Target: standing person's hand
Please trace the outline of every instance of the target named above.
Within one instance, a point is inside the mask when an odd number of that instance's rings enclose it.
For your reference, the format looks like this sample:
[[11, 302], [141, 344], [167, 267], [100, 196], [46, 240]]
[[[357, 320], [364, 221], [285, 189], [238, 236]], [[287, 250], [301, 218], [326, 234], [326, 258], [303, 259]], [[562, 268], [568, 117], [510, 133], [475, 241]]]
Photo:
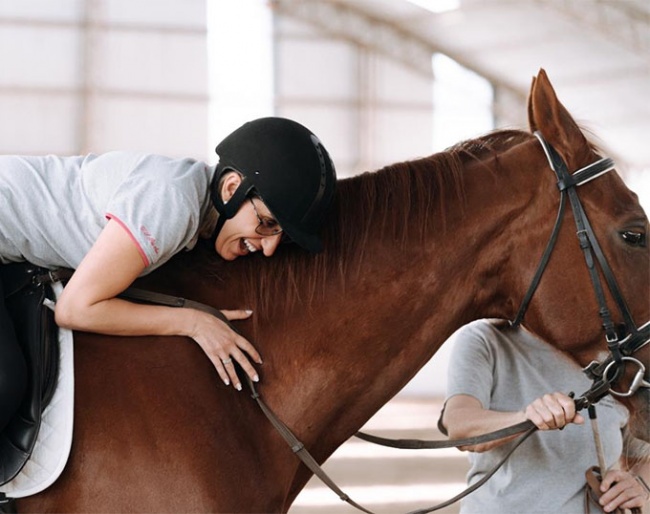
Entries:
[[524, 411], [526, 418], [533, 422], [540, 430], [560, 429], [570, 423], [580, 424], [584, 423], [584, 417], [576, 412], [574, 400], [564, 393], [556, 392], [554, 393], [546, 394], [530, 403]]

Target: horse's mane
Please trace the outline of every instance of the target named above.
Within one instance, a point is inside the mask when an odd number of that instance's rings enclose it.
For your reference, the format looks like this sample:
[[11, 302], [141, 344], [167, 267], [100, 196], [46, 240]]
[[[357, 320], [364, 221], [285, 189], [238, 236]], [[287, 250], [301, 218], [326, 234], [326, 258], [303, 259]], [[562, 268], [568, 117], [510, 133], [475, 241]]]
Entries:
[[[500, 152], [531, 139], [531, 134], [516, 130], [499, 130], [477, 138], [461, 142], [442, 152], [420, 159], [393, 164], [374, 172], [368, 172], [338, 181], [336, 198], [323, 232], [325, 251], [320, 254], [309, 254], [291, 245], [281, 245], [271, 260], [257, 254], [229, 264], [228, 273], [234, 264], [242, 267], [239, 286], [248, 305], [257, 312], [272, 316], [286, 311], [297, 305], [309, 305], [323, 293], [327, 284], [337, 280], [344, 286], [348, 277], [357, 271], [363, 260], [368, 237], [382, 237], [398, 245], [416, 244], [432, 234], [445, 232], [447, 204], [464, 202], [465, 170], [470, 162], [485, 163], [479, 167], [493, 172], [498, 166], [489, 163]], [[213, 271], [222, 274], [226, 268]]]

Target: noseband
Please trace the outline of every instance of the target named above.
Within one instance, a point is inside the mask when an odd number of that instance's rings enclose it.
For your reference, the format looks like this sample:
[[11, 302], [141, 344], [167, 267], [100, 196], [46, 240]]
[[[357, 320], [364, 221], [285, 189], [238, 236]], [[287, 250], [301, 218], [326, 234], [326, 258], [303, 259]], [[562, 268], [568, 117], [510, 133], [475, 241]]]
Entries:
[[[614, 169], [614, 162], [608, 158], [602, 158], [572, 174], [568, 170], [566, 163], [553, 147], [547, 143], [539, 132], [534, 133], [541, 144], [551, 168], [555, 172], [560, 193], [560, 203], [554, 227], [535, 274], [512, 325], [517, 326], [521, 323], [534, 293], [538, 286], [556, 242], [564, 215], [567, 195], [570, 202], [577, 231], [577, 236], [582, 249], [598, 304], [609, 355], [603, 362], [593, 361], [583, 370], [593, 381], [591, 388], [576, 400], [577, 408], [582, 409], [595, 403], [608, 393], [623, 397], [631, 396], [641, 387], [650, 388], [650, 383], [644, 380], [645, 365], [631, 355], [650, 342], [650, 321], [638, 328], [635, 323], [613, 273], [599, 245], [578, 195], [576, 188]], [[626, 336], [619, 341], [617, 329], [606, 301], [602, 282], [596, 265], [598, 265], [612, 297], [622, 317]], [[616, 391], [613, 386], [620, 377], [626, 364], [631, 364], [639, 368], [627, 392]]]

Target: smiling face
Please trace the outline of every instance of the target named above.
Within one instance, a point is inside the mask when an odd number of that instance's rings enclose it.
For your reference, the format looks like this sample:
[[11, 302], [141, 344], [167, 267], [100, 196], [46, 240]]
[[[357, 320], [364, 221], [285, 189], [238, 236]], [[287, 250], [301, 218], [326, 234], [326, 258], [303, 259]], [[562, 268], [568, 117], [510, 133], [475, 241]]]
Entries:
[[[282, 233], [268, 236], [258, 234], [256, 230], [260, 224], [260, 219], [273, 219], [272, 213], [260, 199], [245, 201], [235, 216], [225, 222], [215, 242], [215, 249], [220, 256], [226, 260], [232, 260], [261, 250], [266, 257], [273, 255], [282, 238]], [[226, 202], [230, 199], [241, 182], [241, 178], [237, 173], [233, 172], [225, 176], [221, 188], [222, 197]]]

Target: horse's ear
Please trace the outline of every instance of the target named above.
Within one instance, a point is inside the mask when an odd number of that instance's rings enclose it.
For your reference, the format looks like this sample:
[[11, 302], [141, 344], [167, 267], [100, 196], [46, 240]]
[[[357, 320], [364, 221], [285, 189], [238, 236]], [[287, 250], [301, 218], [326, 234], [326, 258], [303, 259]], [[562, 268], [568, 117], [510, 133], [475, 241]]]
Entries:
[[528, 108], [530, 130], [538, 130], [547, 142], [551, 144], [565, 160], [570, 167], [574, 167], [581, 163], [577, 162], [577, 152], [586, 147], [587, 143], [586, 139], [575, 121], [558, 99], [545, 71], [541, 68], [539, 73], [532, 83]]

